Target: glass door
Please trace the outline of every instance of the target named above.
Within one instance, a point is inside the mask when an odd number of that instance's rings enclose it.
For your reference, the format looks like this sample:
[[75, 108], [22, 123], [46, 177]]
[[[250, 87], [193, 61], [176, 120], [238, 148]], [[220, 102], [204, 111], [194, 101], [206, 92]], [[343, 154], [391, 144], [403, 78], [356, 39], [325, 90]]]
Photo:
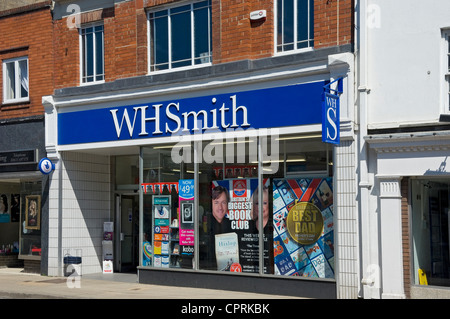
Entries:
[[118, 234], [116, 243], [118, 260], [116, 264], [116, 268], [118, 272], [131, 272], [136, 271], [136, 267], [139, 262], [138, 248], [139, 238], [139, 195], [122, 195], [117, 196], [117, 213], [118, 215], [116, 219], [117, 223]]

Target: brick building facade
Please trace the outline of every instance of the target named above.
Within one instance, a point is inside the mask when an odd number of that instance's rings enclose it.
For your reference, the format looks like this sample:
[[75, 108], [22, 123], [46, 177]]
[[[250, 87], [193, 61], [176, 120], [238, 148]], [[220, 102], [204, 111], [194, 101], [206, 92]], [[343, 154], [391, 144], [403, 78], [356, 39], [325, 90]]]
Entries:
[[[103, 21], [105, 28], [105, 81], [109, 82], [118, 79], [146, 75], [148, 71], [147, 20], [147, 11], [155, 7], [176, 3], [176, 1], [143, 1], [120, 1], [112, 7], [95, 9], [87, 12], [73, 13], [54, 20], [55, 66], [55, 88], [61, 88], [79, 85], [79, 33], [76, 23], [85, 24]], [[211, 18], [212, 22], [213, 64], [217, 64], [245, 60], [252, 60], [271, 57], [275, 54], [274, 41], [274, 1], [212, 1]], [[319, 49], [353, 44], [353, 1], [349, 0], [341, 1], [314, 0], [314, 48]], [[252, 22], [249, 18], [249, 13], [264, 8], [267, 12], [267, 20]], [[66, 9], [67, 14], [73, 12]]]
[[[46, 155], [45, 140], [44, 110], [41, 97], [53, 93], [54, 82], [52, 5], [52, 1], [6, 1], [1, 3], [0, 20], [0, 60], [2, 64], [0, 71], [0, 149], [2, 161], [0, 167], [0, 193], [6, 207], [0, 226], [0, 242], [2, 249], [1, 254], [7, 259], [9, 264], [24, 265], [26, 271], [41, 272], [41, 260], [46, 264], [47, 249], [45, 249], [48, 236], [48, 187], [45, 182], [49, 181], [38, 170], [38, 161]], [[26, 224], [29, 210], [25, 205], [35, 198], [40, 204], [38, 212], [39, 225]]]
[[[42, 178], [44, 203], [41, 272], [48, 275], [64, 275], [64, 255], [81, 252], [83, 273], [101, 272], [105, 249], [103, 230], [105, 221], [114, 224], [113, 251], [114, 271], [138, 271], [140, 281], [146, 283], [189, 285], [245, 290], [251, 287], [257, 291], [313, 297], [357, 298], [359, 290], [358, 275], [358, 245], [355, 173], [356, 147], [354, 125], [354, 55], [354, 4], [352, 0], [252, 1], [154, 1], [138, 0], [124, 1], [104, 0], [95, 2], [81, 1], [53, 1], [51, 9], [36, 11], [35, 15], [47, 13], [52, 19], [48, 36], [39, 46], [40, 69], [50, 72], [40, 72], [32, 63], [31, 50], [36, 47], [30, 44], [30, 99], [39, 92], [42, 102], [36, 109], [36, 115], [45, 113], [45, 134], [40, 135], [48, 157], [54, 163], [54, 171]], [[259, 260], [250, 260], [250, 251], [240, 256], [243, 272], [238, 275], [219, 273], [211, 248], [215, 239], [206, 229], [212, 224], [211, 185], [241, 182], [240, 171], [252, 171], [252, 178], [246, 178], [250, 194], [262, 194], [266, 186], [259, 182], [268, 177], [271, 191], [285, 182], [330, 187], [334, 204], [325, 198], [331, 193], [321, 194], [324, 216], [327, 220], [326, 233], [308, 249], [298, 242], [287, 247], [286, 231], [282, 226], [277, 233], [257, 231]], [[180, 130], [194, 132], [196, 127], [192, 120], [208, 115], [212, 118], [203, 124], [202, 139], [212, 141], [207, 129], [219, 127], [222, 138], [230, 138], [225, 128], [235, 127], [256, 129], [258, 147], [262, 147], [264, 132], [273, 130], [292, 147], [280, 147], [281, 168], [272, 175], [265, 175], [262, 152], [258, 164], [247, 159], [242, 163], [217, 162], [215, 166], [205, 161], [186, 163], [181, 167], [160, 148], [176, 143], [176, 137], [169, 134]], [[192, 223], [193, 240], [188, 244], [185, 256], [169, 257], [156, 250], [159, 243], [154, 232], [157, 221], [149, 214], [157, 194], [146, 192], [164, 182], [177, 186], [186, 179], [192, 180], [196, 189], [192, 201], [195, 217]], [[333, 148], [322, 142], [320, 121], [323, 88], [339, 82], [341, 143]], [[171, 208], [172, 223], [181, 223], [178, 193]], [[44, 73], [41, 85], [52, 84], [38, 92], [34, 72]], [[265, 10], [266, 18], [254, 21], [250, 20], [250, 12]], [[164, 167], [149, 169], [155, 157], [167, 160]], [[165, 130], [163, 135], [150, 134], [152, 124]], [[234, 177], [219, 178], [221, 169], [234, 172]], [[166, 258], [171, 258], [169, 268], [180, 268], [178, 273], [157, 265], [166, 264]], [[280, 249], [295, 249], [295, 254], [278, 256]], [[277, 216], [271, 199], [270, 227]], [[291, 280], [290, 276], [312, 277], [316, 280]], [[183, 50], [187, 36], [190, 41], [190, 54]], [[184, 109], [190, 103], [200, 103], [196, 109]], [[285, 159], [292, 157], [300, 164], [293, 166]], [[236, 138], [248, 138], [247, 133], [239, 131]], [[192, 145], [199, 149], [205, 145], [195, 140]], [[146, 247], [151, 247], [150, 260], [146, 259]], [[188, 20], [186, 24], [177, 31], [171, 29]], [[142, 124], [139, 136], [131, 132]], [[105, 124], [112, 116], [117, 125]], [[247, 276], [246, 272], [260, 273], [260, 276]], [[277, 246], [277, 254], [272, 252], [275, 242]], [[127, 125], [130, 136], [124, 136]], [[311, 193], [323, 191], [310, 188]], [[128, 222], [136, 226], [130, 230]]]

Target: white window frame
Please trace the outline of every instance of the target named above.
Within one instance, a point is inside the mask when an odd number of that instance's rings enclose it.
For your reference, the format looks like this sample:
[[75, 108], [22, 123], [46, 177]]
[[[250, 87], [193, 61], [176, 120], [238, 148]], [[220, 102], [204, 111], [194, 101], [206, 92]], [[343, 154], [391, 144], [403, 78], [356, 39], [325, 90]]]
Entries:
[[442, 55], [444, 60], [443, 64], [443, 68], [444, 78], [443, 85], [444, 113], [450, 114], [450, 29], [443, 30], [443, 53]]
[[[98, 22], [82, 25], [79, 29], [79, 42], [80, 54], [79, 58], [80, 66], [80, 85], [89, 85], [103, 83], [105, 82], [105, 52], [104, 29], [104, 25], [103, 20], [102, 22]], [[83, 30], [91, 27], [95, 27], [97, 26], [103, 26], [103, 32], [102, 30], [103, 36], [102, 42], [103, 50], [103, 57], [102, 61], [103, 65], [103, 80], [96, 80], [97, 76], [100, 76], [96, 73], [97, 71], [97, 64], [98, 62], [96, 58], [96, 45], [93, 46], [93, 68], [94, 72], [93, 76], [94, 80], [89, 82], [84, 79], [83, 70], [83, 51], [87, 50], [83, 45]], [[94, 31], [93, 35], [94, 39], [93, 38], [94, 45], [96, 42], [96, 34]], [[86, 56], [86, 51], [85, 54]]]
[[[274, 21], [275, 19], [274, 28], [274, 55], [288, 55], [290, 54], [314, 50], [314, 46], [309, 46], [309, 42], [307, 47], [303, 48], [298, 48], [297, 37], [298, 33], [297, 30], [298, 20], [298, 16], [297, 12], [298, 8], [297, 1], [294, 1], [294, 34], [293, 36], [294, 40], [293, 44], [294, 48], [290, 50], [282, 51], [278, 52], [278, 46], [284, 43], [278, 43], [278, 9], [279, 11], [278, 5], [278, 1], [274, 0]], [[311, 32], [310, 20], [311, 4], [308, 0], [308, 36]], [[308, 38], [307, 42], [314, 41], [314, 37]]]
[[[19, 57], [5, 60], [4, 60], [2, 64], [3, 80], [3, 104], [18, 103], [24, 102], [28, 102], [30, 98], [29, 79], [30, 78], [29, 73], [29, 61], [28, 56]], [[14, 63], [15, 83], [15, 98], [8, 98], [7, 95], [6, 85], [7, 81], [7, 64], [11, 64], [9, 63]], [[27, 85], [29, 90], [27, 90], [28, 94], [26, 97], [22, 97], [20, 87], [21, 89], [21, 78], [20, 73], [19, 62], [25, 60], [27, 63], [27, 75], [28, 81]]]
[[[197, 0], [199, 1], [185, 2], [180, 2], [175, 5], [168, 5], [160, 6], [156, 9], [147, 11], [147, 42], [148, 74], [163, 73], [206, 67], [212, 65], [212, 44], [211, 35], [212, 31], [211, 18], [212, 4], [208, 7], [210, 12], [208, 19], [209, 30], [208, 31], [208, 46], [210, 54], [209, 58], [210, 62], [198, 64], [194, 63], [195, 59], [194, 48], [195, 39], [194, 30], [194, 4], [198, 2], [202, 2], [206, 0]], [[170, 18], [171, 17], [170, 10], [186, 5], [191, 5], [190, 11], [191, 17], [190, 21], [191, 25], [191, 64], [188, 66], [176, 67], [172, 67], [173, 62], [172, 57], [171, 23]], [[169, 45], [168, 52], [168, 68], [163, 70], [158, 70], [152, 71], [151, 58], [152, 58], [151, 31], [150, 14], [163, 10], [168, 10], [168, 34], [169, 38], [168, 41]]]

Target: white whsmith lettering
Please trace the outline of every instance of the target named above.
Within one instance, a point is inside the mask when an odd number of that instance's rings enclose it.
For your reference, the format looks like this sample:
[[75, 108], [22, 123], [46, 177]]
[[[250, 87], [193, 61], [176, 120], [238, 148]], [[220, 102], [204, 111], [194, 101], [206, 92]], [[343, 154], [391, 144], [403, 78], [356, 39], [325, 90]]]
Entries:
[[[204, 110], [184, 112], [180, 115], [180, 103], [169, 102], [165, 108], [165, 114], [166, 120], [165, 122], [164, 133], [174, 134], [180, 131], [185, 132], [193, 131], [194, 132], [200, 130], [198, 123], [201, 118], [203, 124], [201, 129], [221, 129], [243, 127], [249, 127], [247, 111], [247, 107], [243, 106], [237, 106], [237, 100], [236, 95], [230, 96], [231, 103], [231, 107], [227, 107], [224, 102], [219, 109]], [[113, 120], [117, 136], [119, 139], [122, 133], [124, 122], [128, 130], [129, 137], [133, 137], [136, 125], [140, 125], [139, 130], [139, 136], [145, 136], [149, 135], [147, 128], [147, 122], [154, 122], [154, 129], [151, 135], [164, 134], [161, 130], [161, 124], [160, 109], [164, 104], [156, 104], [151, 106], [154, 110], [154, 116], [147, 117], [149, 106], [139, 106], [133, 107], [134, 113], [131, 118], [126, 108], [124, 110], [119, 124], [120, 115], [118, 113], [120, 109], [114, 109], [110, 110]], [[232, 118], [231, 123], [227, 122], [226, 116], [227, 112], [231, 112]], [[242, 113], [242, 121], [239, 125], [237, 117], [238, 112]], [[213, 105], [218, 101], [213, 97], [212, 102]], [[140, 121], [136, 122], [138, 116], [140, 112]]]

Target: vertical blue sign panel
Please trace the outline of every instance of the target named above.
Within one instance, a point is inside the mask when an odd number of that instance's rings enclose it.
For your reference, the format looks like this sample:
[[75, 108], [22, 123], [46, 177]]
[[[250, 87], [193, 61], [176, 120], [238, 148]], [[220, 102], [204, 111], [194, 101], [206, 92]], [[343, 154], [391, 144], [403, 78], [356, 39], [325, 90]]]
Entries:
[[324, 95], [323, 101], [322, 122], [322, 141], [326, 143], [336, 144], [340, 144], [340, 109], [339, 96], [328, 93], [323, 93]]

